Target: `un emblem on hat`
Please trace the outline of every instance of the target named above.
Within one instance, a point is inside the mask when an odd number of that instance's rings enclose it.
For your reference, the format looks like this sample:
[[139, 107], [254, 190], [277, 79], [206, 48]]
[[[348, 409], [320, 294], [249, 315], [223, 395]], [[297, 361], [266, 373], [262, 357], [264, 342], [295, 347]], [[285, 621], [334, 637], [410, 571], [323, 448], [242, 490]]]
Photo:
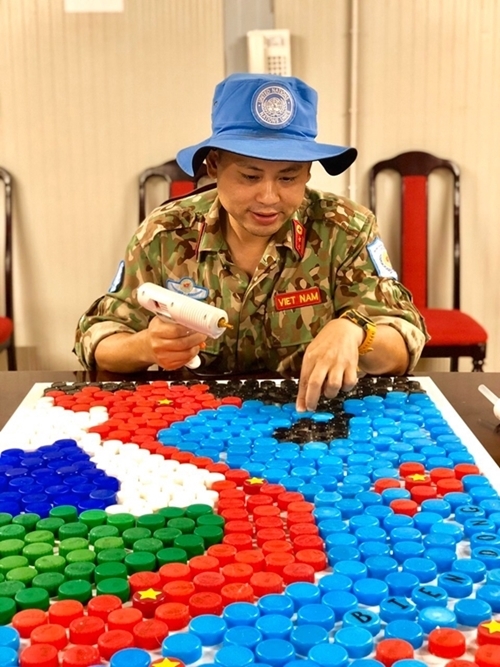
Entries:
[[252, 99], [252, 113], [256, 121], [267, 128], [280, 129], [289, 125], [292, 121], [295, 115], [296, 109], [296, 102], [290, 90], [281, 84], [273, 85], [265, 84], [258, 88]]

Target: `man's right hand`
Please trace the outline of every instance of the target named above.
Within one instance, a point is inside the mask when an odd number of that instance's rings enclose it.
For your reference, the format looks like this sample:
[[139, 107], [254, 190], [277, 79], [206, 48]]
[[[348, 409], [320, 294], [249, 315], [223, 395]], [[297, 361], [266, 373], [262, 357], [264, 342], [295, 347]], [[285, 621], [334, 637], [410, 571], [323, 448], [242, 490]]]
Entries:
[[197, 355], [204, 346], [207, 336], [199, 333], [190, 331], [185, 327], [172, 321], [168, 321], [155, 316], [150, 322], [147, 331], [146, 342], [149, 346], [151, 354], [151, 364], [155, 363], [166, 370], [175, 370], [181, 368]]

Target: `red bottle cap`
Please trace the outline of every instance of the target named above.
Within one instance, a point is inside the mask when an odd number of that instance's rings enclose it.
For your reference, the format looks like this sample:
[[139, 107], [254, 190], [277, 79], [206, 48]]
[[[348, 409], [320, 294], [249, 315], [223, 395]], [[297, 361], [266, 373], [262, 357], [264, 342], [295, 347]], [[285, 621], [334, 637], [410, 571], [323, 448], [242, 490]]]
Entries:
[[456, 478], [454, 470], [447, 468], [434, 468], [429, 472], [430, 476], [433, 483], [436, 483], [442, 479]]
[[295, 562], [295, 557], [293, 553], [287, 552], [272, 552], [265, 556], [265, 570], [270, 572], [274, 572], [279, 574], [283, 573], [285, 567]]
[[223, 575], [219, 572], [201, 572], [194, 577], [193, 581], [196, 591], [201, 592], [213, 592], [218, 593], [226, 581]]
[[[182, 563], [167, 563], [160, 568], [158, 573], [160, 578], [160, 584], [163, 585], [172, 581], [178, 581], [182, 580], [187, 581], [191, 581], [192, 575], [189, 565]], [[133, 578], [129, 577], [129, 582]]]
[[480, 624], [477, 629], [477, 641], [479, 645], [489, 644], [496, 645], [500, 645], [500, 624], [497, 620], [491, 619], [487, 621]]
[[413, 659], [414, 651], [412, 646], [408, 641], [397, 639], [382, 639], [376, 646], [376, 659], [380, 661], [386, 667], [392, 667], [393, 664], [399, 660], [408, 659]]
[[290, 527], [295, 524], [309, 523], [313, 524], [315, 523], [315, 519], [312, 513], [306, 512], [288, 512], [286, 519], [287, 525]]
[[195, 586], [192, 581], [184, 581], [171, 581], [164, 585], [162, 590], [165, 594], [166, 602], [179, 602], [183, 604], [188, 604], [190, 596], [196, 592]]
[[201, 556], [195, 556], [190, 559], [188, 564], [192, 577], [203, 572], [219, 572], [220, 566], [219, 560], [212, 556], [205, 555]]
[[250, 535], [239, 533], [233, 533], [229, 535], [224, 535], [223, 540], [223, 544], [233, 546], [235, 547], [237, 551], [248, 549], [252, 547], [252, 538]]
[[108, 617], [107, 624], [109, 630], [123, 630], [131, 632], [134, 626], [143, 619], [142, 612], [135, 608], [121, 608], [110, 613]]
[[245, 500], [238, 498], [227, 498], [225, 499], [220, 499], [217, 505], [218, 513], [222, 515], [222, 512], [228, 509], [245, 509]]
[[241, 499], [245, 500], [246, 496], [245, 492], [241, 489], [234, 488], [236, 489], [225, 489], [219, 493], [219, 500], [226, 499]]
[[123, 630], [111, 630], [100, 635], [97, 643], [100, 655], [106, 660], [109, 660], [113, 654], [122, 649], [134, 647], [134, 638], [131, 632]]
[[439, 657], [446, 658], [457, 658], [463, 655], [466, 650], [466, 642], [465, 637], [460, 631], [450, 628], [436, 628], [429, 634], [428, 641], [428, 650], [433, 654]]
[[404, 484], [405, 488], [410, 491], [417, 486], [429, 486], [431, 483], [431, 479], [429, 475], [416, 473], [405, 477]]
[[167, 624], [157, 619], [142, 620], [133, 628], [133, 635], [136, 647], [146, 650], [155, 650], [161, 647], [162, 642], [168, 635], [169, 630]]
[[221, 594], [224, 606], [233, 602], [254, 602], [254, 592], [252, 587], [247, 583], [232, 583], [230, 584], [226, 584], [221, 590]]
[[46, 612], [38, 609], [27, 609], [16, 613], [12, 619], [12, 627], [18, 631], [21, 638], [29, 638], [34, 629], [47, 623], [48, 621], [48, 617]]
[[284, 567], [282, 573], [283, 578], [286, 585], [297, 582], [304, 582], [315, 583], [315, 569], [311, 564], [305, 563], [292, 562]]
[[476, 465], [472, 464], [461, 463], [455, 466], [454, 470], [456, 478], [460, 480], [466, 475], [470, 475], [470, 474], [474, 475], [481, 474], [480, 469]]
[[32, 645], [37, 644], [44, 644], [54, 646], [56, 649], [61, 650], [67, 645], [68, 641], [66, 630], [63, 626], [56, 624], [45, 624], [37, 627], [30, 633], [30, 641]]
[[164, 622], [168, 627], [170, 631], [180, 630], [186, 627], [190, 620], [189, 609], [187, 605], [180, 603], [165, 603], [157, 608], [155, 612], [155, 618]]
[[228, 396], [221, 399], [221, 403], [225, 405], [236, 405], [237, 407], [241, 407], [242, 403], [242, 399], [239, 397], [232, 396]]
[[460, 479], [451, 479], [442, 479], [436, 483], [437, 489], [439, 494], [444, 496], [446, 493], [457, 492], [463, 492], [463, 485]]
[[272, 528], [262, 529], [256, 532], [256, 541], [258, 546], [261, 547], [266, 542], [270, 540], [286, 540], [286, 533], [281, 526], [281, 528]]
[[225, 474], [226, 480], [230, 480], [235, 482], [238, 487], [241, 487], [246, 479], [250, 478], [250, 474], [246, 470], [238, 469], [230, 469]]
[[261, 489], [261, 493], [272, 497], [275, 502], [279, 496], [286, 491], [285, 487], [279, 484], [272, 484], [264, 483]]
[[497, 667], [500, 661], [500, 646], [490, 644], [486, 644], [479, 647], [474, 657], [475, 661], [479, 667]]
[[138, 591], [133, 594], [132, 601], [132, 606], [140, 611], [144, 618], [151, 618], [154, 616], [155, 610], [159, 605], [168, 602], [165, 593], [161, 590], [156, 590], [151, 588], [143, 591]]
[[272, 528], [283, 528], [284, 524], [282, 518], [279, 516], [273, 516], [269, 517], [259, 517], [253, 521], [254, 523], [256, 531]]
[[260, 571], [264, 569], [265, 562], [263, 553], [261, 549], [254, 549], [252, 550], [243, 550], [238, 552], [235, 556], [235, 563], [243, 563], [251, 566], [254, 572]]
[[303, 500], [301, 501], [295, 501], [290, 503], [287, 508], [287, 512], [300, 512], [311, 513], [315, 509], [315, 505], [313, 503]]
[[471, 661], [462, 659], [454, 659], [446, 663], [444, 667], [478, 667], [476, 662]]
[[105, 632], [105, 623], [103, 619], [96, 616], [88, 616], [75, 619], [70, 623], [69, 632], [70, 641], [75, 644], [93, 645], [97, 643], [99, 636]]
[[300, 535], [292, 539], [294, 549], [297, 551], [304, 549], [314, 549], [322, 551], [324, 550], [324, 542], [322, 538], [318, 535]]
[[412, 517], [417, 513], [418, 509], [418, 504], [414, 500], [406, 499], [397, 499], [392, 501], [389, 505], [395, 514], [400, 514]]
[[73, 646], [65, 650], [62, 656], [62, 667], [90, 667], [96, 664], [96, 661], [100, 661], [100, 655], [96, 646], [80, 645], [78, 646]]
[[254, 495], [259, 494], [263, 485], [265, 481], [263, 478], [251, 477], [243, 481], [243, 490], [249, 495]]
[[289, 553], [293, 552], [293, 548], [292, 544], [285, 540], [270, 540], [263, 543], [261, 548], [262, 548], [263, 553], [267, 555], [271, 553], [282, 552]]
[[212, 472], [216, 472], [224, 474], [229, 468], [230, 467], [226, 464], [222, 462], [217, 462], [219, 463], [214, 463], [207, 466], [207, 471]]
[[20, 654], [20, 667], [59, 667], [58, 649], [51, 645], [46, 645], [38, 644], [26, 647]]
[[254, 519], [266, 517], [280, 517], [281, 511], [276, 505], [261, 505], [256, 507], [255, 507], [253, 511], [253, 515]]
[[438, 494], [437, 488], [434, 486], [429, 486], [424, 485], [422, 486], [416, 486], [411, 489], [411, 499], [420, 504], [425, 500], [436, 498]]
[[162, 579], [160, 574], [156, 572], [150, 572], [144, 571], [142, 572], [133, 573], [128, 579], [130, 588], [132, 594], [138, 591], [153, 588], [161, 588], [162, 583]]
[[54, 623], [59, 624], [67, 628], [70, 625], [71, 621], [84, 615], [84, 608], [81, 602], [74, 600], [63, 600], [56, 602], [49, 607], [48, 614], [50, 623]]
[[272, 507], [274, 502], [272, 497], [262, 493], [257, 494], [246, 497], [246, 506], [249, 511], [253, 513], [258, 507], [267, 506]]
[[[216, 544], [209, 547], [206, 553], [211, 556], [217, 558], [221, 567], [229, 563], [234, 562], [234, 560], [237, 550], [235, 546], [228, 544]], [[161, 572], [162, 568], [159, 570], [161, 574]]]
[[282, 593], [283, 589], [283, 579], [279, 574], [271, 572], [255, 572], [250, 579], [250, 584], [254, 590], [254, 594], [258, 597], [272, 593]]
[[417, 474], [421, 474], [425, 473], [425, 468], [422, 463], [414, 462], [406, 462], [401, 464], [399, 468], [399, 473], [402, 478], [404, 478], [410, 475]]
[[310, 523], [303, 524], [297, 523], [299, 524], [293, 524], [289, 529], [289, 536], [292, 541], [300, 535], [319, 535], [319, 529], [317, 525]]
[[226, 583], [248, 583], [254, 571], [253, 570], [252, 566], [246, 563], [236, 562], [224, 566], [221, 570], [221, 574], [225, 577]]
[[89, 616], [101, 618], [106, 623], [108, 617], [111, 612], [122, 607], [122, 603], [119, 597], [114, 595], [97, 595], [88, 602], [87, 608], [87, 612]]
[[194, 617], [201, 615], [208, 614], [218, 615], [222, 614], [223, 606], [222, 596], [218, 593], [212, 592], [198, 592], [191, 595], [189, 602], [189, 611], [191, 616]]
[[252, 536], [254, 531], [254, 527], [252, 523], [248, 521], [235, 520], [231, 521], [226, 521], [224, 528], [224, 535], [235, 534], [243, 534]]
[[289, 491], [285, 491], [277, 496], [277, 500], [278, 506], [281, 510], [286, 510], [289, 504], [293, 502], [300, 501], [304, 500], [304, 495], [298, 492]]
[[382, 478], [376, 480], [374, 484], [374, 491], [380, 495], [384, 490], [391, 488], [399, 488], [402, 486], [398, 480], [391, 478]]
[[227, 522], [234, 521], [245, 521], [248, 519], [249, 513], [245, 507], [241, 506], [242, 507], [228, 507], [223, 509], [219, 513]]
[[236, 483], [230, 480], [219, 480], [221, 481], [217, 481], [212, 484], [211, 489], [215, 491], [220, 492], [226, 489], [232, 489], [237, 487]]

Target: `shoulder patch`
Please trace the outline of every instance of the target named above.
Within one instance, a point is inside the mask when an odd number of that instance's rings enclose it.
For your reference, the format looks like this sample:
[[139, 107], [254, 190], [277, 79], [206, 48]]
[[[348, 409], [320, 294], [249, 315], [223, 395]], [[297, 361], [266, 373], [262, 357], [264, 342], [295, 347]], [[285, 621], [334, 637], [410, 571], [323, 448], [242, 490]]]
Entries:
[[119, 291], [123, 285], [123, 281], [125, 272], [125, 263], [122, 259], [119, 264], [115, 275], [112, 281], [110, 286], [107, 291], [109, 293], [115, 293]]
[[378, 276], [385, 278], [391, 278], [397, 280], [398, 276], [392, 266], [386, 249], [382, 240], [378, 237], [367, 245], [367, 249]]
[[184, 277], [177, 281], [171, 279], [166, 281], [166, 287], [174, 292], [188, 296], [198, 300], [204, 300], [208, 295], [208, 289], [195, 283], [190, 277]]

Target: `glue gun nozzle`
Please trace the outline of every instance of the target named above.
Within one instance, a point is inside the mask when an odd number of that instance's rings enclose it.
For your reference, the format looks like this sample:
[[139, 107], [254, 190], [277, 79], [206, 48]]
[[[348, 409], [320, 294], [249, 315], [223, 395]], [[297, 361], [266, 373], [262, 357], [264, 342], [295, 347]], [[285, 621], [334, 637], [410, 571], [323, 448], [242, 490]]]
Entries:
[[221, 318], [218, 322], [218, 327], [223, 328], [229, 329], [233, 329], [233, 325], [232, 325], [229, 323], [223, 318]]

